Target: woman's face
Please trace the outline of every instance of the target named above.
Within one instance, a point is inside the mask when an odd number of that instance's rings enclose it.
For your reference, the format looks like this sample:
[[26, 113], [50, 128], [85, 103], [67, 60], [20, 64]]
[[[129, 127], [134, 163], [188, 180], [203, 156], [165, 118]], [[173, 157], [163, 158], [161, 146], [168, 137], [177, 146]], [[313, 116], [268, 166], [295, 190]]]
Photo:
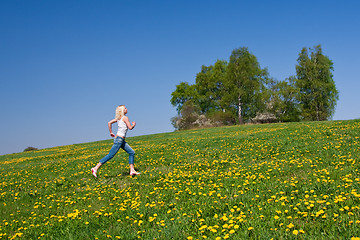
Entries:
[[124, 107], [124, 114], [127, 114], [128, 111], [126, 107]]

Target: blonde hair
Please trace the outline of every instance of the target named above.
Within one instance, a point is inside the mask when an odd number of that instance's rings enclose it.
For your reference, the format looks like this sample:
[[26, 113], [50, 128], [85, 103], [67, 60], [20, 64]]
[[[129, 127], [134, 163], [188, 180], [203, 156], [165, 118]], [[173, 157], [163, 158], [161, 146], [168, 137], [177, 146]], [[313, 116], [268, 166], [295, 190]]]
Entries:
[[115, 115], [115, 119], [119, 120], [125, 115], [124, 110], [125, 112], [125, 105], [120, 105], [116, 108]]

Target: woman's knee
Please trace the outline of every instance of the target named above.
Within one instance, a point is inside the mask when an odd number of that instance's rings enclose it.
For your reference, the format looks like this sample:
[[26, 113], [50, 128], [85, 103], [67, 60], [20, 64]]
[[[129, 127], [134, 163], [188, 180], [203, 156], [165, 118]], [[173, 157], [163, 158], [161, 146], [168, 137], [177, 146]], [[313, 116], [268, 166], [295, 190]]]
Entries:
[[129, 152], [129, 155], [134, 156], [135, 156], [135, 151], [131, 149]]

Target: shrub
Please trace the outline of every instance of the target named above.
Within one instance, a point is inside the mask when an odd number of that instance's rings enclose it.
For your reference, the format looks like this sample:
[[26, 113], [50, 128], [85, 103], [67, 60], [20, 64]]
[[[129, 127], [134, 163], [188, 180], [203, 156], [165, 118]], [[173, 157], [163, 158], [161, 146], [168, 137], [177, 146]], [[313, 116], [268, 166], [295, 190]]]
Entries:
[[24, 152], [29, 151], [35, 151], [39, 149], [32, 147], [27, 147], [24, 151]]
[[217, 127], [222, 126], [226, 126], [235, 125], [236, 123], [236, 117], [234, 117], [234, 114], [228, 111], [226, 112], [221, 111], [217, 111], [207, 115], [210, 120], [211, 118], [212, 126]]
[[277, 121], [277, 119], [275, 115], [271, 113], [266, 112], [264, 113], [257, 113], [255, 118], [252, 118], [251, 121], [253, 123], [273, 123]]

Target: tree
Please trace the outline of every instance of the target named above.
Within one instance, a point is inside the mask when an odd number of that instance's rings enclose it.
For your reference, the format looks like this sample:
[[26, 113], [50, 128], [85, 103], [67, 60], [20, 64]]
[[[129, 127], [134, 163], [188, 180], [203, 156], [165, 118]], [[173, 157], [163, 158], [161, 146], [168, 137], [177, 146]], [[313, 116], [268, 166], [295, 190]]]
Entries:
[[271, 107], [271, 111], [276, 117], [279, 121], [284, 122], [291, 122], [300, 121], [300, 105], [297, 99], [299, 91], [297, 87], [295, 86], [296, 82], [296, 77], [292, 76], [285, 80], [277, 82], [277, 81], [272, 82], [271, 86], [269, 87], [271, 91], [271, 98], [270, 103]]
[[336, 102], [338, 99], [338, 92], [335, 85], [332, 72], [333, 70], [333, 63], [327, 56], [323, 55], [322, 50], [320, 45], [308, 50], [305, 48], [302, 49], [297, 60], [298, 64], [296, 67], [296, 73], [297, 77], [296, 81], [296, 85], [299, 90], [298, 100], [302, 106], [302, 117], [304, 120], [317, 121], [322, 121], [331, 118], [335, 110]]
[[177, 106], [176, 107], [179, 115], [180, 113], [182, 108], [186, 101], [193, 100], [193, 102], [196, 102], [198, 98], [198, 95], [196, 90], [195, 85], [190, 85], [186, 82], [181, 82], [180, 84], [176, 86], [176, 90], [171, 94], [172, 97], [170, 101], [173, 106]]
[[244, 118], [247, 119], [254, 117], [261, 107], [258, 100], [262, 98], [262, 91], [264, 88], [264, 83], [268, 74], [266, 69], [261, 69], [256, 57], [250, 53], [247, 47], [243, 47], [238, 49], [233, 50], [230, 59], [227, 70], [227, 76], [224, 81], [225, 91], [224, 100], [228, 106], [235, 108], [237, 113], [239, 123], [244, 124]]
[[224, 107], [222, 104], [223, 89], [223, 85], [224, 79], [226, 75], [227, 61], [217, 60], [213, 67], [211, 64], [209, 67], [203, 66], [200, 72], [196, 76], [196, 85], [195, 87], [198, 94], [198, 98], [200, 107], [202, 113], [206, 113], [220, 111], [224, 111]]

